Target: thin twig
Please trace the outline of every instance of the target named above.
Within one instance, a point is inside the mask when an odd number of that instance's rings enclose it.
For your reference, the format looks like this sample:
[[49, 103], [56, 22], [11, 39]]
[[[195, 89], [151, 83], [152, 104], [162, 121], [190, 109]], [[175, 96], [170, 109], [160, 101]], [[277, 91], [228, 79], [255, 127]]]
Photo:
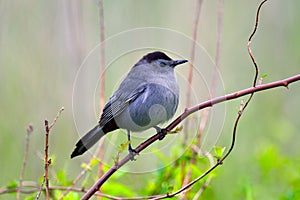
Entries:
[[[223, 15], [223, 0], [218, 0], [218, 12], [217, 31], [217, 42], [216, 49], [215, 66], [212, 77], [209, 89], [210, 89], [208, 99], [211, 99], [213, 96], [215, 91], [217, 79], [218, 72], [220, 68], [220, 57], [221, 53], [222, 35]], [[199, 128], [199, 132], [197, 138], [197, 145], [200, 146], [204, 131], [206, 127], [208, 118], [210, 111], [210, 109], [205, 109], [202, 113], [201, 118], [202, 116]]]
[[[209, 89], [210, 89], [208, 97], [208, 99], [211, 99], [214, 93], [216, 86], [216, 82], [217, 76], [220, 66], [221, 45], [222, 39], [222, 29], [223, 9], [223, 0], [218, 0], [218, 5], [217, 32], [217, 41], [216, 50], [215, 65]], [[201, 113], [201, 119], [198, 133], [197, 134], [197, 141], [196, 145], [200, 147], [203, 136], [208, 120], [211, 108], [206, 108], [208, 109], [204, 109]], [[192, 173], [192, 169], [190, 169], [185, 177], [184, 181], [182, 185], [185, 185], [190, 182], [191, 177]], [[193, 164], [195, 163], [196, 157], [197, 156], [195, 152], [193, 152], [192, 157], [190, 163]], [[206, 187], [201, 187], [198, 192], [196, 196], [201, 194]], [[180, 199], [182, 199], [185, 197], [186, 193], [182, 193]], [[204, 185], [208, 184], [209, 181], [210, 183], [211, 176], [209, 180]]]
[[[102, 110], [104, 108], [105, 104], [105, 42], [104, 44], [105, 36], [104, 16], [103, 1], [104, 0], [99, 0], [98, 3], [99, 16], [100, 34], [100, 56], [101, 60], [100, 67], [100, 110]], [[98, 168], [98, 177], [100, 177], [102, 176], [104, 172], [103, 169], [103, 165], [102, 161], [104, 157], [104, 140], [101, 140], [98, 145], [98, 149], [97, 150], [100, 162]]]
[[49, 173], [48, 169], [50, 164], [51, 164], [51, 159], [47, 158], [49, 157], [49, 137], [50, 131], [56, 123], [61, 114], [64, 109], [64, 107], [62, 107], [57, 114], [50, 126], [48, 120], [46, 120], [44, 121], [45, 125], [45, 132], [46, 130], [45, 139], [45, 150], [44, 167], [44, 177], [42, 183], [40, 187], [40, 191], [38, 193], [36, 197], [36, 199], [39, 199], [44, 183], [45, 185], [46, 195], [46, 199], [48, 200], [50, 199], [49, 186]]
[[26, 138], [26, 144], [24, 156], [23, 164], [20, 177], [19, 181], [19, 185], [17, 189], [17, 195], [16, 199], [18, 200], [20, 199], [20, 195], [21, 191], [20, 193], [22, 187], [22, 183], [24, 178], [24, 175], [26, 167], [28, 156], [29, 147], [30, 139], [30, 135], [33, 131], [33, 126], [30, 124], [29, 124], [26, 130], [27, 131]]
[[[68, 187], [62, 186], [49, 186], [49, 190], [52, 191], [57, 190], [64, 191], [68, 190], [80, 193], [85, 193], [87, 190], [83, 188], [74, 187], [70, 189]], [[38, 184], [36, 183], [35, 185], [29, 184], [31, 185], [25, 185], [24, 183], [24, 187], [34, 187], [30, 189], [21, 189], [19, 193], [28, 194], [34, 193], [40, 190], [40, 188], [35, 186]], [[123, 199], [125, 198], [113, 196], [98, 192], [96, 192], [95, 195], [98, 196], [105, 197], [109, 199], [118, 200]], [[17, 192], [18, 189], [17, 188], [14, 188], [10, 189], [0, 189], [0, 194], [4, 194], [13, 193]], [[42, 188], [42, 191], [45, 191], [46, 189], [47, 188]]]
[[248, 40], [248, 42], [247, 46], [249, 55], [254, 65], [256, 71], [254, 79], [253, 86], [255, 86], [257, 81], [258, 75], [259, 73], [257, 64], [250, 48], [252, 38], [256, 32], [258, 26], [259, 20], [259, 15], [262, 5], [268, 0], [265, 0], [261, 2], [258, 8], [256, 13], [256, 17], [254, 29], [250, 36]]
[[[196, 4], [195, 16], [194, 20], [192, 38], [192, 44], [191, 49], [189, 62], [188, 79], [188, 84], [186, 96], [186, 108], [190, 107], [191, 99], [191, 89], [193, 78], [193, 66], [195, 55], [195, 51], [197, 38], [198, 28], [199, 21], [201, 8], [203, 0], [198, 0]], [[183, 144], [186, 144], [187, 138], [188, 140], [188, 135], [184, 133]], [[184, 125], [185, 129], [188, 129], [188, 120], [187, 120]]]
[[[203, 192], [207, 187], [210, 183], [212, 179], [213, 175], [209, 175], [211, 176], [208, 176], [204, 183], [200, 188], [196, 194], [195, 195], [193, 199], [194, 200], [200, 199], [199, 198]], [[209, 152], [204, 155], [208, 158], [208, 159], [210, 163], [210, 166], [213, 166], [214, 164], [214, 160], [212, 155]], [[197, 149], [198, 153], [199, 151], [198, 155], [201, 156], [202, 152], [198, 147], [198, 151]]]
[[[198, 0], [196, 3], [196, 7], [195, 12], [192, 35], [192, 41], [189, 64], [188, 77], [188, 85], [186, 95], [187, 99], [186, 100], [186, 108], [190, 107], [191, 99], [191, 93], [193, 77], [193, 65], [195, 57], [196, 42], [197, 40], [198, 28], [200, 16], [201, 9], [203, 1], [204, 0]], [[181, 162], [181, 167], [180, 165], [181, 171], [181, 185], [184, 185], [189, 179], [190, 174], [191, 176], [191, 171], [188, 172], [186, 176], [185, 175], [185, 168], [186, 164], [185, 162]], [[186, 130], [184, 135], [183, 136], [183, 145], [186, 145], [188, 138], [189, 124], [189, 120], [186, 120], [184, 125], [185, 129]], [[184, 198], [184, 195], [181, 197]]]
[[104, 17], [103, 4], [103, 0], [99, 0], [98, 3], [99, 20], [100, 28], [100, 68], [100, 108], [103, 108], [105, 104], [105, 44], [104, 42], [105, 38], [105, 34]]
[[211, 80], [210, 87], [210, 93], [211, 97], [209, 98], [212, 98], [212, 96], [216, 87], [216, 83], [218, 72], [220, 69], [221, 50], [222, 42], [222, 38], [223, 20], [223, 1], [225, 0], [218, 0], [218, 5], [217, 30], [217, 40], [216, 49], [215, 66], [213, 76]]
[[44, 176], [46, 192], [46, 199], [48, 200], [50, 199], [49, 186], [49, 181], [48, 168], [51, 162], [52, 161], [48, 159], [49, 140], [49, 132], [50, 132], [48, 120], [45, 120], [46, 137], [45, 150], [45, 161], [44, 159], [45, 167], [44, 165], [45, 172]]
[[49, 128], [49, 132], [52, 128], [56, 123], [61, 114], [64, 110], [64, 107], [62, 107], [57, 114], [53, 121], [50, 125]]

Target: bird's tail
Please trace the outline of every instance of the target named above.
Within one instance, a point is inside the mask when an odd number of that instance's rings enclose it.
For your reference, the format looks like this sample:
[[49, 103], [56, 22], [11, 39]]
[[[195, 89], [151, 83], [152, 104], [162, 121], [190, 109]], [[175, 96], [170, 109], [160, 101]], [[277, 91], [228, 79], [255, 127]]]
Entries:
[[99, 125], [97, 125], [86, 134], [76, 143], [76, 147], [72, 153], [71, 156], [71, 158], [73, 158], [77, 156], [81, 155], [93, 146], [98, 140], [105, 135], [105, 134], [102, 129]]

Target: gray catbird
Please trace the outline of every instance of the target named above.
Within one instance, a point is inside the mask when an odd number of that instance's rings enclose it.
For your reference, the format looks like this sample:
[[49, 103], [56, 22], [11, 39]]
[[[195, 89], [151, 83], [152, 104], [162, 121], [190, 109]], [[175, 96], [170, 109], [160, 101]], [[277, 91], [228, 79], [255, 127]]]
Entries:
[[[120, 128], [122, 129], [126, 129], [128, 134], [128, 139], [130, 142], [130, 131], [136, 132], [143, 131], [150, 128], [155, 128], [158, 132], [160, 129], [157, 125], [166, 121], [173, 117], [178, 106], [179, 90], [175, 75], [174, 68], [177, 65], [187, 62], [187, 60], [173, 60], [165, 54], [161, 52], [153, 52], [144, 56], [135, 64], [121, 83], [119, 87], [111, 97], [105, 106], [99, 122], [96, 126], [85, 135], [77, 142], [75, 150], [71, 153], [71, 158], [81, 155], [94, 145], [97, 141], [107, 133]], [[131, 158], [133, 160], [134, 151], [129, 143], [128, 147]]]

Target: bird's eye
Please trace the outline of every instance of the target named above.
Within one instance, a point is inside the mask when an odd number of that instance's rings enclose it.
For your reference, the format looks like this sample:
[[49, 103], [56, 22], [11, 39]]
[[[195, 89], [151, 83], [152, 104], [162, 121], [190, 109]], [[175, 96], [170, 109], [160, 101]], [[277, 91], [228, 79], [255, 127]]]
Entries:
[[160, 64], [160, 67], [164, 67], [168, 64], [167, 63], [162, 61], [158, 64]]

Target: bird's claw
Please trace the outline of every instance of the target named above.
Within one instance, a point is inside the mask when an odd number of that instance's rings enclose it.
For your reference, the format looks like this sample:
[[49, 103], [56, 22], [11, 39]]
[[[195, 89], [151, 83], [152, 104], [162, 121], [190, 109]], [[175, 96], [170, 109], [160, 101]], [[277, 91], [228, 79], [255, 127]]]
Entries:
[[167, 131], [166, 129], [161, 129], [159, 132], [159, 140], [160, 140], [164, 139], [165, 135], [166, 137]]
[[166, 135], [168, 133], [167, 129], [163, 129], [157, 126], [152, 127], [156, 129], [156, 130], [159, 135], [159, 140], [162, 140]]
[[137, 160], [133, 157], [136, 155], [139, 155], [137, 151], [131, 147], [130, 143], [128, 147], [128, 148], [130, 160], [133, 161]]

